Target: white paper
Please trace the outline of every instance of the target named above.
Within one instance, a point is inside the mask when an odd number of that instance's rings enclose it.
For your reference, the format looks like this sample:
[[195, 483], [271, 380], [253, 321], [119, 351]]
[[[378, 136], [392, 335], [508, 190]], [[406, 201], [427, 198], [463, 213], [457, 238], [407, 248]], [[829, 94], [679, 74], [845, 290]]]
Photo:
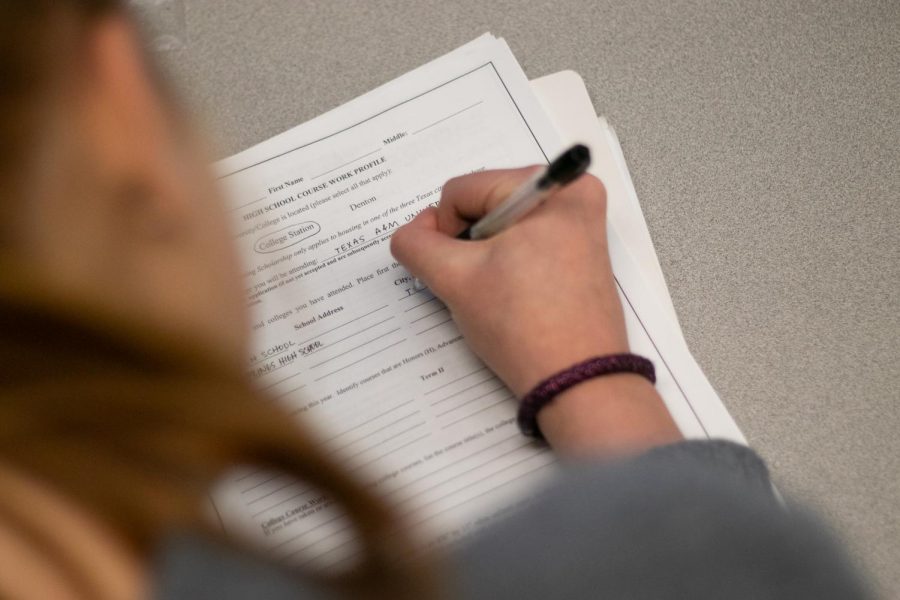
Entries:
[[[416, 290], [409, 275], [389, 254], [389, 235], [423, 208], [438, 201], [442, 184], [450, 177], [482, 169], [543, 163], [560, 149], [558, 137], [528, 87], [526, 78], [503, 42], [476, 40], [477, 53], [465, 48], [368, 95], [219, 165], [222, 181], [232, 193], [238, 246], [246, 261], [248, 289], [257, 334], [250, 368], [260, 388], [277, 397], [292, 413], [311, 421], [336, 459], [396, 505], [430, 539], [451, 540], [470, 530], [477, 521], [508, 505], [550, 472], [553, 454], [520, 436], [514, 422], [516, 405], [512, 395], [467, 348], [443, 304], [427, 290]], [[330, 562], [352, 555], [353, 539], [344, 520], [331, 511], [319, 493], [305, 485], [267, 473], [244, 472], [215, 499], [226, 526], [259, 535], [277, 555]]]
[[597, 116], [582, 78], [574, 71], [562, 71], [530, 81], [532, 88], [566, 145], [579, 142], [589, 146], [594, 159], [589, 172], [603, 181], [607, 191], [609, 224], [617, 233], [656, 296], [661, 308], [667, 312], [670, 318], [678, 327], [678, 318], [636, 193], [616, 134], [605, 118]]
[[[255, 325], [254, 353], [247, 367], [259, 387], [298, 417], [312, 424], [326, 452], [396, 506], [426, 539], [444, 544], [460, 537], [523, 497], [553, 471], [555, 459], [548, 450], [521, 437], [515, 425], [516, 400], [466, 346], [443, 304], [427, 290], [416, 290], [409, 275], [389, 254], [389, 235], [421, 209], [438, 201], [443, 182], [453, 176], [482, 169], [544, 163], [561, 149], [561, 142], [504, 41], [486, 36], [356, 100], [217, 165], [230, 196], [237, 243], [246, 264], [247, 291]], [[253, 536], [276, 555], [323, 566], [347, 564], [358, 550], [348, 523], [319, 491], [281, 475], [245, 469], [237, 473], [215, 494], [215, 505], [227, 528]], [[660, 390], [681, 429], [690, 437], [722, 436], [740, 440], [740, 435], [644, 283], [628, 253], [613, 234], [611, 253], [621, 287], [632, 348], [657, 362]]]
[[577, 142], [585, 144], [591, 149], [593, 161], [589, 172], [602, 180], [607, 191], [610, 252], [625, 313], [632, 352], [652, 358], [657, 370], [657, 387], [684, 435], [693, 438], [715, 437], [745, 443], [745, 439], [688, 350], [677, 317], [618, 139], [606, 119], [597, 117], [583, 81], [576, 72], [564, 71], [532, 80], [531, 86], [566, 145]]

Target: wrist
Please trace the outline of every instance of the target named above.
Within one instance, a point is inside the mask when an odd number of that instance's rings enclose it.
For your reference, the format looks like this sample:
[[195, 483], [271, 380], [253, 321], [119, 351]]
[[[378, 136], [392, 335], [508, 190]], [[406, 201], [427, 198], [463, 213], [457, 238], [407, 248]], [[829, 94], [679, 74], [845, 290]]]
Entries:
[[682, 436], [652, 383], [640, 375], [629, 373], [617, 373], [586, 380], [559, 394], [538, 413], [537, 420], [545, 439], [558, 453], [574, 456], [595, 455], [612, 456], [640, 452], [650, 448], [681, 440]]

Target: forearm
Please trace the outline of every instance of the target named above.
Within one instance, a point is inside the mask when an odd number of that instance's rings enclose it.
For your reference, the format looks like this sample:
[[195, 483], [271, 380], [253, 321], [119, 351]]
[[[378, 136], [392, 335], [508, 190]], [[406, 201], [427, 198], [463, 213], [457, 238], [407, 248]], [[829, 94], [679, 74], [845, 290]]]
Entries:
[[653, 385], [641, 376], [622, 373], [595, 378], [579, 384], [560, 394], [538, 414], [538, 423], [546, 440], [560, 454], [566, 456], [610, 457], [636, 453], [655, 447], [680, 440], [682, 436]]

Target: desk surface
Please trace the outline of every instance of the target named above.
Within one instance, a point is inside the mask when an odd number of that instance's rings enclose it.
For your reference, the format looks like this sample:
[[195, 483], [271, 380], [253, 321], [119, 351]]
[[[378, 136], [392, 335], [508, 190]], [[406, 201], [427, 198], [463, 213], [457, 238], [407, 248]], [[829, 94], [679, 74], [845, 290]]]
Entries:
[[768, 460], [780, 489], [824, 512], [887, 595], [900, 598], [900, 342], [900, 5], [894, 0], [846, 3], [834, 0], [789, 8], [786, 3], [685, 0], [502, 2], [435, 0], [328, 1], [296, 0], [190, 0], [183, 3], [184, 14], [165, 17], [181, 29], [186, 47], [162, 54], [183, 81], [189, 99], [207, 119], [224, 156], [306, 120], [488, 31], [507, 39], [529, 77], [572, 68], [583, 75], [597, 109], [617, 128], [689, 346], [754, 447]]

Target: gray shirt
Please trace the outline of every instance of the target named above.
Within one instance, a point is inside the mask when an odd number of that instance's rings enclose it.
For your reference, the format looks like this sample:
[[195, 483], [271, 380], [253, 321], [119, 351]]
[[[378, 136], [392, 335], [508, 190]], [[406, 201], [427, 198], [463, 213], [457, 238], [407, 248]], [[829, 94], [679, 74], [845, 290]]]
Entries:
[[[782, 505], [774, 498], [766, 467], [752, 450], [731, 443], [690, 441], [659, 448], [632, 459], [612, 462], [569, 464], [529, 506], [456, 547], [450, 557], [452, 597], [474, 599], [614, 598], [619, 599], [805, 599], [870, 598], [871, 594], [823, 524], [800, 507]], [[160, 551], [156, 575], [156, 597], [164, 600], [330, 598], [335, 596], [279, 568], [190, 535], [173, 535]]]

